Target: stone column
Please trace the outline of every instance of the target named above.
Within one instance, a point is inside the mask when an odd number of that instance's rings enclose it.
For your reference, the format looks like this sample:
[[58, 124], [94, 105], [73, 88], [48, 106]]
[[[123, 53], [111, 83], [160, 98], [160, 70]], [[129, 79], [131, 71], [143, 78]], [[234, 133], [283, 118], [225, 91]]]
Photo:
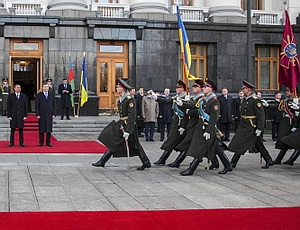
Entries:
[[131, 0], [130, 11], [131, 9], [131, 14], [140, 13], [146, 14], [151, 13], [169, 14], [168, 9], [164, 0], [150, 0], [152, 1], [146, 0]]
[[210, 1], [206, 1], [208, 8], [209, 6], [209, 11], [210, 15], [209, 17], [211, 21], [215, 22], [234, 23], [245, 23], [246, 17], [241, 7], [241, 3], [240, 0], [208, 0]]
[[88, 9], [88, 5], [86, 0], [51, 0], [48, 6], [48, 10], [76, 10], [87, 11]]

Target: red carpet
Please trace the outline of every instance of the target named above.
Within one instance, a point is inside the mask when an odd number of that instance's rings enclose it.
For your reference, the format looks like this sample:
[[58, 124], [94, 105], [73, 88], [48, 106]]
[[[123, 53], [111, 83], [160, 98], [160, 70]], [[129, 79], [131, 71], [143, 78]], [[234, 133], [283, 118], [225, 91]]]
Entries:
[[24, 131], [38, 131], [38, 120], [34, 114], [28, 114], [27, 118], [24, 123]]
[[131, 230], [135, 229], [148, 230], [160, 229], [169, 230], [185, 230], [183, 229], [196, 230], [204, 229], [211, 230], [281, 230], [296, 230], [300, 229], [300, 207], [293, 207], [291, 208], [262, 208], [240, 209], [192, 210], [146, 211], [110, 211], [88, 212], [12, 212], [14, 213], [4, 212], [0, 213], [0, 225], [1, 230], [37, 229], [50, 230], [56, 229], [61, 230], [69, 229], [76, 230], [90, 229], [113, 230], [117, 229], [124, 230]]
[[16, 130], [15, 137], [15, 146], [12, 147], [8, 147], [10, 141], [0, 141], [0, 153], [98, 153], [104, 153], [107, 149], [106, 147], [99, 143], [95, 141], [57, 141], [52, 135], [51, 143], [53, 147], [44, 146], [39, 148], [39, 136], [38, 131], [32, 132], [24, 132], [24, 143], [26, 147], [20, 147], [19, 145], [18, 130]]

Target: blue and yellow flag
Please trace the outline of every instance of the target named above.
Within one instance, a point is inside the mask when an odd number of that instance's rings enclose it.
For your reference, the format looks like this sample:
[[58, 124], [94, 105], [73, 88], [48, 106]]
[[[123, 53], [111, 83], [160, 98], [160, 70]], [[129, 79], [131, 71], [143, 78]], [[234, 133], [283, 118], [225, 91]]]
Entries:
[[180, 47], [183, 59], [183, 73], [185, 78], [191, 81], [195, 80], [199, 80], [201, 78], [196, 78], [195, 76], [191, 75], [189, 71], [191, 66], [191, 55], [189, 43], [188, 38], [182, 19], [181, 19], [179, 7], [177, 5], [177, 10], [178, 26], [178, 30], [180, 45]]
[[86, 68], [85, 57], [85, 53], [83, 59], [82, 63], [81, 80], [81, 97], [80, 106], [82, 107], [85, 103], [86, 102], [88, 101], [88, 90], [87, 77]]

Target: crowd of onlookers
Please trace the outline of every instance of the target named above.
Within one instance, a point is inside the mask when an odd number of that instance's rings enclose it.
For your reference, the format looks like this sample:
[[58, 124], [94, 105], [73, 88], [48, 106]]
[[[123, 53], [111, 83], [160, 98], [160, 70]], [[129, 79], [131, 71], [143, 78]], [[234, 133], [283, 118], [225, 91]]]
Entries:
[[[137, 92], [134, 88], [130, 92], [136, 101], [137, 115], [136, 119], [138, 130], [138, 137], [145, 137], [146, 141], [154, 141], [154, 134], [155, 130], [160, 133], [160, 141], [164, 141], [168, 136], [171, 125], [173, 114], [172, 106], [169, 104], [157, 103], [153, 96], [153, 89], [148, 89], [145, 93], [143, 87], [138, 87]], [[244, 96], [242, 91], [240, 91], [234, 96], [230, 95], [227, 88], [223, 88], [220, 95], [218, 97], [220, 104], [220, 115], [218, 123], [218, 129], [223, 133], [222, 140], [225, 141], [230, 141], [230, 131], [236, 131], [240, 121], [240, 112], [239, 108], [241, 100]], [[261, 99], [263, 105], [265, 110], [266, 120], [268, 119], [271, 123], [272, 139], [276, 141], [278, 129], [280, 123], [283, 115], [282, 111], [278, 111], [278, 106], [283, 96], [282, 92], [276, 92], [273, 98], [269, 98], [268, 100], [263, 99], [261, 92], [257, 92], [257, 97]], [[164, 92], [154, 91], [154, 93], [162, 97], [170, 98], [170, 89], [166, 88]], [[265, 126], [268, 124], [265, 120]]]

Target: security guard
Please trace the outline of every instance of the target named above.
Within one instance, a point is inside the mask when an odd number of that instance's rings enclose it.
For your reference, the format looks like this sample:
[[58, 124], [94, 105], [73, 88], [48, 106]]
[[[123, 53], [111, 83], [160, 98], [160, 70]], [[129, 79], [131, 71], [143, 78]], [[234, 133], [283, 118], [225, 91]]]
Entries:
[[11, 92], [11, 88], [8, 84], [8, 80], [7, 78], [3, 78], [1, 87], [0, 88], [0, 99], [2, 106], [2, 116], [6, 116], [7, 114], [7, 102], [8, 96]]
[[[151, 163], [147, 156], [138, 139], [136, 123], [135, 124], [136, 112], [136, 107], [134, 97], [129, 94], [129, 91], [132, 87], [126, 83], [123, 79], [118, 79], [117, 92], [120, 96], [117, 104], [120, 118], [118, 121], [112, 121], [108, 126], [103, 129], [98, 138], [108, 149], [101, 158], [98, 162], [92, 164], [93, 166], [98, 167], [104, 167], [106, 162], [108, 161], [111, 156], [116, 157], [127, 157], [127, 153], [126, 144], [125, 140], [128, 140], [129, 150], [130, 156], [139, 156], [143, 164], [136, 170], [143, 170], [151, 167]], [[121, 129], [122, 125], [124, 129], [124, 133]]]
[[235, 168], [237, 163], [240, 158], [246, 151], [255, 146], [262, 156], [266, 162], [266, 165], [260, 168], [266, 169], [273, 165], [272, 159], [264, 145], [261, 138], [259, 138], [264, 128], [265, 115], [262, 103], [256, 96], [254, 92], [254, 85], [244, 80], [242, 88], [245, 98], [242, 99], [240, 108], [241, 114], [241, 119], [240, 124], [231, 142], [228, 147], [230, 151], [235, 152], [235, 153], [231, 161], [232, 167]]

